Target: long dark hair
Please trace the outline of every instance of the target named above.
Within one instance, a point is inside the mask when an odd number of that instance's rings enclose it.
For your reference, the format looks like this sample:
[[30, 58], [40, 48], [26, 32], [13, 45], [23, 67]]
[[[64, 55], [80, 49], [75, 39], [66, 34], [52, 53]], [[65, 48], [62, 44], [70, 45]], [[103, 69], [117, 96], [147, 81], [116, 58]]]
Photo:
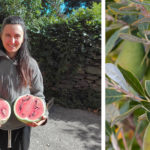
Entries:
[[[26, 85], [30, 84], [31, 75], [30, 70], [29, 64], [29, 60], [31, 56], [28, 48], [28, 38], [26, 29], [24, 21], [21, 17], [17, 16], [10, 16], [6, 18], [5, 18], [2, 24], [1, 31], [2, 33], [4, 28], [4, 27], [9, 24], [17, 24], [21, 25], [24, 32], [24, 40], [20, 48], [17, 53], [16, 58], [18, 64], [17, 67], [18, 72], [21, 79], [21, 85], [28, 86]], [[4, 51], [4, 48], [3, 49]]]

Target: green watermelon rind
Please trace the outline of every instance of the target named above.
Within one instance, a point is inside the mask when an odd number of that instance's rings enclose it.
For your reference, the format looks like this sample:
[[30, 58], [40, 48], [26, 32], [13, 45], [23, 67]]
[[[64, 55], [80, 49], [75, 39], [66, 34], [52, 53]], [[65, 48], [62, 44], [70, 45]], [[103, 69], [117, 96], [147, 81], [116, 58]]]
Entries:
[[28, 118], [22, 118], [19, 116], [18, 115], [15, 110], [16, 105], [18, 100], [23, 97], [28, 95], [34, 97], [36, 97], [36, 96], [29, 94], [28, 94], [18, 97], [14, 104], [14, 108], [12, 109], [14, 109], [14, 113], [17, 118], [17, 119], [26, 124], [34, 122], [37, 122], [41, 120], [42, 116], [46, 115], [45, 114], [46, 110], [46, 102], [45, 104], [44, 100], [40, 99], [42, 98], [37, 97], [39, 99], [43, 102], [43, 104], [44, 110], [42, 115], [41, 114], [41, 118], [40, 116], [39, 118], [35, 120], [31, 120]]
[[4, 119], [0, 119], [0, 125], [2, 125], [6, 123], [10, 117], [11, 113], [11, 107], [8, 101], [4, 100], [5, 99], [0, 98], [0, 100], [5, 101], [8, 105], [10, 111], [9, 112], [8, 117]]

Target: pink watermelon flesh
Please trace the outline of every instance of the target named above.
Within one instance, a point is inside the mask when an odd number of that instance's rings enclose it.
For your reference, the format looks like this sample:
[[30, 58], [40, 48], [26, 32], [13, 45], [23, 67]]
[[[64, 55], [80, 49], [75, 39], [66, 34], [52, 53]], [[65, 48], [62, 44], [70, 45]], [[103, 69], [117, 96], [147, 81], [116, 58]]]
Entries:
[[40, 98], [30, 95], [26, 95], [22, 97], [21, 97], [16, 101], [15, 108], [15, 112], [20, 119], [22, 119], [26, 118], [27, 120], [34, 121], [40, 118], [43, 114], [45, 110], [44, 111], [44, 106], [42, 100]]
[[0, 99], [0, 120], [7, 120], [9, 118], [10, 114], [10, 107], [8, 103], [9, 102], [4, 101], [6, 100]]

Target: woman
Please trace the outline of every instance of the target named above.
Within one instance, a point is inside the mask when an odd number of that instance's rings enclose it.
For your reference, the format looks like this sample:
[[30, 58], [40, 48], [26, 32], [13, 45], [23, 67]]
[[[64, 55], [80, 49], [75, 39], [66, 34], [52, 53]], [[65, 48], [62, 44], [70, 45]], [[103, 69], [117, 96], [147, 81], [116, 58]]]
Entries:
[[[20, 96], [27, 94], [31, 94], [39, 97], [44, 100], [45, 98], [43, 94], [43, 79], [40, 71], [36, 61], [30, 56], [28, 49], [28, 43], [27, 34], [24, 22], [20, 17], [16, 16], [10, 16], [5, 18], [2, 25], [1, 29], [0, 40], [0, 98], [7, 99], [13, 108], [14, 101]], [[6, 150], [10, 146], [12, 147], [12, 150], [28, 150], [30, 141], [30, 133], [31, 127], [35, 127], [44, 124], [48, 118], [43, 116], [41, 120], [37, 123], [32, 123], [27, 125], [21, 122], [17, 119], [12, 111], [10, 119], [5, 124], [0, 127], [0, 150]], [[7, 144], [11, 137], [11, 145]]]

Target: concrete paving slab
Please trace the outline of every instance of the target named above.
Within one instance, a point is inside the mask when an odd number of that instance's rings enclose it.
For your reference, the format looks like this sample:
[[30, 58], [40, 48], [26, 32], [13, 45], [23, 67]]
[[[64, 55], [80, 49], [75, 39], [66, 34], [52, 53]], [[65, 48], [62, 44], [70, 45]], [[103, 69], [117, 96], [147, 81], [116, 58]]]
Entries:
[[30, 150], [101, 150], [101, 132], [100, 134], [101, 128], [101, 121], [100, 116], [97, 115], [90, 112], [78, 109], [74, 109], [64, 108], [60, 106], [56, 105], [54, 105], [51, 109], [48, 122], [46, 125], [34, 128], [32, 128], [31, 141]]

